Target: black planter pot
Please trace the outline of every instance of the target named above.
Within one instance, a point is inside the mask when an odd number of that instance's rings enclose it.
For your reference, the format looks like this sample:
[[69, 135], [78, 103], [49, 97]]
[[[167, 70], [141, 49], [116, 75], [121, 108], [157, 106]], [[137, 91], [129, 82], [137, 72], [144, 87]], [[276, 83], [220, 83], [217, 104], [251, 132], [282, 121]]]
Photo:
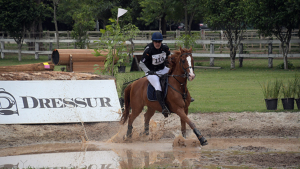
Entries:
[[119, 98], [119, 100], [121, 108], [125, 107], [124, 106], [124, 98], [120, 97], [122, 98]]
[[125, 73], [126, 66], [118, 66], [118, 72], [121, 73]]
[[296, 99], [295, 100], [299, 111], [300, 109], [300, 98]]
[[294, 98], [283, 98], [282, 100], [281, 98], [284, 110], [293, 110], [294, 108]]
[[277, 110], [277, 107], [278, 99], [265, 99], [267, 110]]

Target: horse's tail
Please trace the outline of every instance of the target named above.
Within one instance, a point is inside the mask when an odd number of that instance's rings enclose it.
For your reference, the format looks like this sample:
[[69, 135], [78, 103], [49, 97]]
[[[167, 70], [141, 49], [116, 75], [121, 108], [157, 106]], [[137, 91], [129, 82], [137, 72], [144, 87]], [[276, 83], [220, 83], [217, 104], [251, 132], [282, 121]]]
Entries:
[[124, 93], [124, 98], [125, 108], [123, 112], [122, 113], [121, 119], [120, 122], [122, 124], [124, 124], [127, 120], [129, 116], [130, 106], [130, 97], [131, 85], [133, 84], [130, 84], [125, 88]]

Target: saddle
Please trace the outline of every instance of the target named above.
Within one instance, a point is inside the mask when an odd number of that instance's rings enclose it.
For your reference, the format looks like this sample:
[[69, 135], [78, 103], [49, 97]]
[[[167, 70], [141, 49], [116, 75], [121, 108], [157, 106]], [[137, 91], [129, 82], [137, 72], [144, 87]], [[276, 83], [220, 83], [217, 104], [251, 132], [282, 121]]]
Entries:
[[[168, 75], [166, 74], [161, 76], [160, 77], [160, 83], [162, 90], [163, 95], [163, 99], [165, 99], [167, 94], [168, 84]], [[148, 83], [147, 93], [147, 97], [149, 101], [157, 101], [157, 99], [155, 89], [151, 84], [152, 83]]]

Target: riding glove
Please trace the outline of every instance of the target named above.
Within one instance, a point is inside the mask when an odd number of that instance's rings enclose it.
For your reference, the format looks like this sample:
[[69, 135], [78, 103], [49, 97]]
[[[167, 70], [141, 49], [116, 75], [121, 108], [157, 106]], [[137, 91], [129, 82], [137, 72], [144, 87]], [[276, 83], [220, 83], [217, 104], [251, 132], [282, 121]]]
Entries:
[[148, 71], [148, 73], [147, 71], [148, 75], [155, 75], [155, 71]]

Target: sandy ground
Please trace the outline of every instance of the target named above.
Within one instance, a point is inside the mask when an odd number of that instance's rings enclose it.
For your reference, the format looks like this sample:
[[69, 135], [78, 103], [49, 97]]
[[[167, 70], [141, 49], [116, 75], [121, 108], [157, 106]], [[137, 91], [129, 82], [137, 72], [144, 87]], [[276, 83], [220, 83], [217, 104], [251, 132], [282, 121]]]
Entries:
[[[216, 137], [221, 138], [300, 138], [300, 112], [286, 113], [282, 112], [278, 113], [252, 113], [244, 112], [242, 113], [200, 113], [190, 114], [189, 118], [195, 123], [197, 127], [207, 139]], [[58, 124], [45, 124], [23, 125], [0, 125], [0, 148], [21, 146], [34, 144], [55, 143], [67, 143], [82, 142], [83, 140], [94, 141], [107, 141], [111, 139], [112, 142], [122, 142], [127, 129], [126, 124], [122, 125], [118, 122], [102, 122], [98, 123], [92, 123]], [[143, 130], [143, 117], [142, 113], [134, 122], [133, 139], [145, 139], [150, 141], [168, 139], [173, 139], [181, 133], [180, 118], [175, 114], [173, 114], [167, 118], [164, 118], [160, 113], [156, 113], [153, 117], [150, 123], [150, 135], [146, 137], [139, 137]], [[192, 131], [187, 125], [188, 135], [194, 136]]]
[[[118, 154], [120, 159], [125, 159], [120, 161], [121, 168], [142, 168], [146, 167], [175, 168], [220, 168], [217, 166], [222, 166], [226, 168], [234, 168], [237, 166], [244, 166], [256, 168], [289, 168], [300, 167], [300, 112], [282, 112], [260, 113], [254, 112], [232, 113], [201, 113], [189, 114], [189, 117], [195, 124], [208, 141], [208, 145], [203, 148], [188, 125], [187, 140], [181, 136], [181, 127], [179, 118], [175, 113], [166, 118], [160, 113], [156, 113], [150, 122], [150, 132], [149, 136], [143, 135], [144, 123], [142, 114], [134, 121], [133, 128], [134, 126], [132, 140], [123, 140], [127, 130], [127, 125], [122, 125], [118, 122], [81, 123], [63, 124], [43, 124], [21, 125], [0, 125], [0, 157], [5, 158], [9, 156], [29, 154], [40, 154], [44, 152], [50, 152], [55, 153], [59, 152], [88, 151], [100, 151], [108, 149], [113, 151]], [[55, 72], [9, 72], [0, 74], [0, 80], [87, 80], [112, 79], [110, 77], [79, 73]]]
[[282, 112], [264, 113], [251, 113], [245, 112], [241, 113], [204, 113], [190, 114], [189, 117], [208, 140], [209, 144], [202, 148], [192, 131], [188, 126], [187, 140], [181, 136], [179, 116], [173, 114], [166, 119], [160, 113], [156, 113], [150, 122], [150, 132], [149, 136], [143, 135], [143, 115], [139, 116], [134, 123], [133, 135], [131, 140], [123, 140], [127, 130], [127, 125], [121, 125], [117, 122], [63, 124], [7, 125], [0, 125], [0, 159], [10, 156], [32, 154], [82, 151], [86, 152], [107, 150], [111, 150], [118, 154], [120, 160], [118, 168], [142, 168], [146, 167], [159, 168], [220, 168], [241, 168], [245, 167], [252, 168], [294, 168], [300, 167], [300, 112], [286, 113]]

